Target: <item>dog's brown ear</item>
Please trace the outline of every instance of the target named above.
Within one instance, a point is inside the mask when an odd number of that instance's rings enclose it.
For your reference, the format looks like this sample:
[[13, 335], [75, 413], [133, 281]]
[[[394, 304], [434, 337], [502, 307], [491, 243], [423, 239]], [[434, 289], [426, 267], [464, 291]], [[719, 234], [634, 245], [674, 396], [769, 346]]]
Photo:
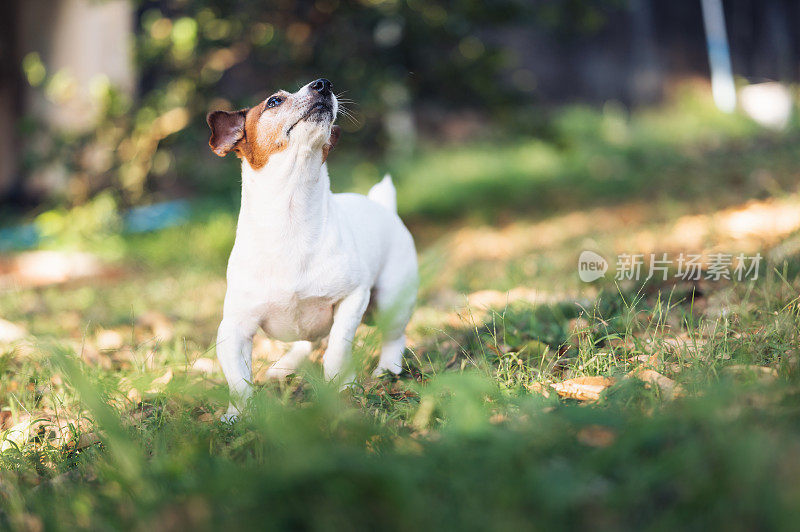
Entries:
[[227, 155], [231, 150], [235, 149], [238, 143], [244, 138], [245, 132], [245, 122], [247, 109], [232, 112], [222, 111], [216, 111], [212, 112], [207, 115], [207, 121], [212, 133], [209, 141], [209, 145], [214, 153], [221, 157]]
[[330, 149], [334, 148], [338, 142], [341, 135], [341, 127], [337, 125], [333, 125], [331, 130], [331, 134], [328, 142], [330, 145]]
[[323, 147], [323, 163], [326, 162], [330, 152], [336, 145], [341, 135], [341, 128], [337, 125], [333, 125], [331, 129], [331, 133], [328, 141]]

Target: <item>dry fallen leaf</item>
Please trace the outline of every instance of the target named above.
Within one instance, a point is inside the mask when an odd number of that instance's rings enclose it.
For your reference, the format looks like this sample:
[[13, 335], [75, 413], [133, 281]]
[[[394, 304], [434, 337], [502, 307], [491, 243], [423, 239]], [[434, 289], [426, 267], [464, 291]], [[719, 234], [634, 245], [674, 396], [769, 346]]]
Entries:
[[647, 366], [656, 367], [659, 362], [659, 352], [654, 352], [653, 354], [649, 355], [644, 354], [635, 356], [628, 359], [631, 362], [639, 363]]
[[263, 359], [272, 362], [277, 361], [286, 351], [285, 346], [283, 346], [278, 342], [268, 338], [261, 334], [255, 334], [252, 356], [254, 361]]
[[491, 416], [489, 420], [491, 424], [495, 424], [495, 425], [504, 423], [508, 419], [506, 415], [501, 413], [496, 413]]
[[102, 351], [107, 351], [120, 349], [124, 342], [123, 336], [120, 332], [113, 330], [100, 330], [95, 337], [95, 344], [97, 348]]
[[572, 333], [576, 333], [584, 331], [590, 328], [590, 322], [582, 317], [577, 317], [569, 320], [569, 331]]
[[589, 321], [581, 317], [570, 319], [568, 327], [569, 334], [568, 335], [568, 341], [571, 346], [575, 347], [579, 347], [581, 343], [589, 341], [591, 334], [591, 325]]
[[683, 387], [675, 381], [651, 369], [639, 369], [628, 374], [628, 376], [636, 378], [644, 382], [649, 385], [657, 387], [666, 399], [671, 399], [685, 395]]
[[607, 339], [608, 345], [613, 349], [617, 349], [625, 351], [635, 351], [637, 348], [637, 343], [630, 337], [618, 338], [615, 337]]
[[7, 410], [3, 410], [5, 411], [0, 411], [0, 429], [6, 429], [10, 425], [12, 416], [12, 412]]
[[140, 391], [136, 388], [131, 388], [126, 395], [127, 399], [133, 403], [137, 405], [142, 402], [142, 395]]
[[174, 329], [172, 321], [168, 317], [161, 313], [156, 311], [148, 311], [139, 317], [137, 321], [137, 325], [148, 329], [157, 340], [164, 342], [169, 342], [174, 336]]
[[733, 378], [744, 378], [751, 377], [762, 383], [768, 383], [778, 379], [778, 371], [774, 368], [755, 365], [738, 364], [725, 367], [722, 369], [722, 373]]
[[536, 303], [542, 301], [542, 295], [535, 289], [524, 287], [517, 287], [505, 292], [494, 290], [483, 290], [471, 293], [466, 296], [470, 307], [479, 309], [494, 308], [503, 308], [514, 302], [521, 301]]
[[2, 433], [2, 437], [0, 439], [0, 452], [4, 452], [15, 447], [22, 448], [29, 438], [31, 433], [32, 419], [28, 418], [18, 423]]
[[195, 372], [207, 375], [210, 375], [214, 372], [215, 366], [214, 360], [210, 358], [205, 357], [201, 357], [196, 359], [192, 365], [191, 370]]
[[706, 338], [692, 337], [686, 332], [682, 332], [672, 337], [667, 337], [662, 340], [665, 346], [675, 352], [685, 351], [690, 354], [697, 354], [708, 341]]
[[607, 427], [599, 425], [590, 425], [579, 430], [577, 434], [577, 440], [587, 446], [604, 448], [613, 444], [616, 438], [616, 433]]
[[32, 251], [19, 254], [8, 260], [4, 260], [0, 266], [0, 289], [17, 286], [32, 287], [63, 283], [74, 280], [100, 276], [106, 273], [100, 260], [95, 256], [88, 253], [76, 252], [46, 251]]
[[157, 393], [163, 390], [166, 385], [172, 380], [173, 376], [172, 369], [168, 369], [162, 376], [155, 379], [151, 382], [151, 387], [147, 391], [147, 393]]
[[0, 318], [0, 345], [9, 344], [16, 342], [24, 338], [27, 334], [26, 329], [20, 325]]
[[104, 369], [111, 369], [111, 359], [105, 354], [101, 354], [97, 348], [91, 342], [79, 343], [75, 342], [74, 345], [75, 352], [79, 354], [82, 360], [88, 364], [94, 366], [98, 366]]
[[550, 394], [550, 390], [546, 386], [541, 383], [537, 382], [533, 382], [527, 386], [527, 390], [542, 394], [545, 398], [549, 398]]
[[73, 440], [67, 445], [72, 449], [77, 450], [81, 450], [101, 442], [101, 440], [98, 434], [94, 432], [89, 432], [87, 433], [82, 433], [78, 436], [77, 441]]
[[594, 401], [598, 400], [601, 392], [615, 383], [616, 379], [608, 377], [596, 376], [580, 377], [556, 383], [550, 385], [559, 395], [559, 396], [584, 401]]

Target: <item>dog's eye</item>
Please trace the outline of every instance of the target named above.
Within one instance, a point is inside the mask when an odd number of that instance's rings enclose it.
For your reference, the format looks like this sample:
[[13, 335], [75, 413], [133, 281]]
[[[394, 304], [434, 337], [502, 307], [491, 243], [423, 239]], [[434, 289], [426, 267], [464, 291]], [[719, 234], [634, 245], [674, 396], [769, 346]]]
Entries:
[[275, 96], [271, 96], [267, 101], [267, 105], [266, 103], [267, 108], [272, 108], [276, 107], [281, 104], [284, 100], [282, 97]]

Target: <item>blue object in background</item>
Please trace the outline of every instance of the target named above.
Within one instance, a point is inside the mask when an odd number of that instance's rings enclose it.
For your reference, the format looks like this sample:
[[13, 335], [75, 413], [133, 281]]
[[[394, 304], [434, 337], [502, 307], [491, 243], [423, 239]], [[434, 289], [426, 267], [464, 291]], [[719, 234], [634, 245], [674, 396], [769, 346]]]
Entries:
[[34, 247], [39, 243], [40, 237], [38, 229], [32, 224], [25, 225], [0, 229], [0, 252], [5, 252], [15, 250], [28, 249]]
[[180, 225], [188, 221], [190, 213], [190, 208], [189, 203], [185, 200], [176, 200], [152, 205], [136, 207], [132, 209], [123, 217], [124, 227], [124, 232], [129, 233], [137, 233], [153, 231], [173, 226]]
[[[138, 233], [154, 231], [183, 224], [189, 220], [191, 212], [190, 203], [185, 200], [175, 200], [152, 205], [136, 207], [127, 212], [123, 217], [123, 233]], [[4, 228], [0, 229], [0, 252], [14, 251], [35, 248], [40, 242], [41, 236], [37, 227], [32, 223], [19, 226]]]

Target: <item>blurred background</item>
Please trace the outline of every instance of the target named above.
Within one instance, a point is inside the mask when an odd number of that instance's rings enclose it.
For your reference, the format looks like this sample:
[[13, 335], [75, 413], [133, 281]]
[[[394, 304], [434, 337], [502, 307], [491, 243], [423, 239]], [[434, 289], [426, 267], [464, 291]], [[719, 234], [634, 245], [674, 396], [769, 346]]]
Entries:
[[651, 0], [462, 0], [450, 2], [411, 0], [280, 0], [267, 3], [255, 0], [7, 0], [0, 32], [0, 118], [0, 200], [3, 221], [38, 214], [51, 207], [83, 205], [107, 190], [120, 207], [178, 198], [209, 196], [227, 200], [237, 195], [236, 162], [218, 160], [205, 148], [207, 133], [204, 117], [209, 110], [248, 107], [278, 88], [293, 89], [321, 75], [333, 80], [336, 90], [354, 102], [340, 122], [346, 134], [336, 157], [348, 171], [333, 174], [336, 188], [376, 179], [381, 169], [396, 168], [423, 149], [470, 142], [503, 144], [521, 138], [537, 138], [561, 147], [580, 133], [569, 128], [591, 129], [589, 117], [574, 118], [571, 124], [554, 123], [556, 111], [577, 102], [626, 118], [630, 111], [672, 100], [687, 83], [702, 95], [710, 90], [709, 50], [720, 51], [723, 78], [732, 71], [737, 88], [771, 81], [766, 95], [757, 94], [768, 127], [786, 128], [793, 101], [788, 88], [798, 77], [800, 42], [793, 21], [800, 20], [800, 6], [788, 0], [708, 0], [711, 34], [705, 28], [701, 0], [658, 2]]
[[753, 251], [770, 249], [795, 234], [800, 130], [795, 113], [800, 62], [800, 4], [786, 0], [562, 0], [423, 1], [419, 0], [7, 0], [0, 32], [0, 221], [0, 285], [14, 288], [57, 283], [77, 277], [92, 277], [123, 260], [143, 268], [205, 268], [205, 276], [220, 279], [233, 234], [240, 192], [238, 159], [216, 157], [208, 148], [207, 111], [251, 106], [281, 87], [291, 91], [320, 76], [331, 79], [348, 112], [338, 118], [345, 133], [330, 163], [334, 191], [364, 191], [388, 170], [397, 182], [400, 212], [417, 239], [431, 282], [430, 295], [445, 286], [454, 292], [523, 287], [587, 288], [578, 282], [573, 265], [581, 248], [605, 253], [708, 250]]

